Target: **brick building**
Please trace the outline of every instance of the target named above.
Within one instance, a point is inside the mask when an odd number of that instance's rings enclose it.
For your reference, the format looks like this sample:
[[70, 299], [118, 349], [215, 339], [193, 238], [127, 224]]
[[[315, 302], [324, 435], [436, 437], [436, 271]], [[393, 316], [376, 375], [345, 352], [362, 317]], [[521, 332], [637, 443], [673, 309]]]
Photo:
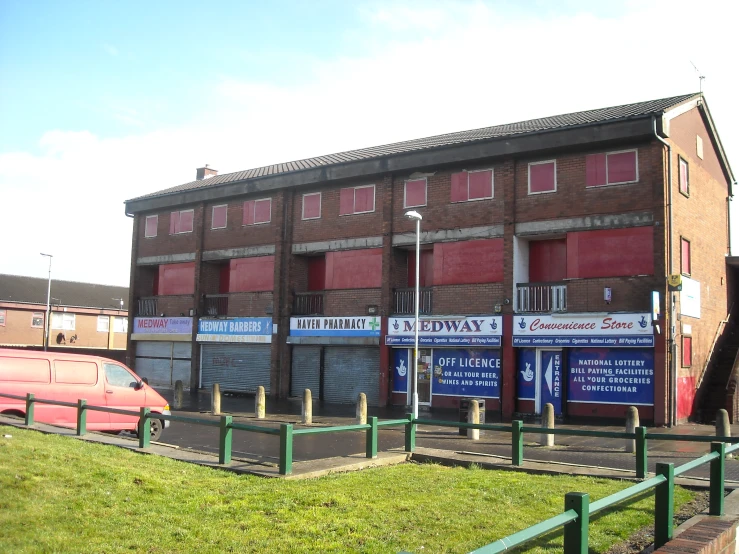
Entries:
[[421, 214], [419, 270], [421, 323], [417, 390], [421, 405], [455, 408], [463, 397], [486, 398], [486, 409], [504, 417], [539, 413], [545, 402], [553, 402], [556, 413], [570, 417], [621, 417], [628, 405], [638, 405], [642, 418], [660, 425], [695, 414], [695, 393], [731, 302], [725, 258], [729, 251], [728, 203], [734, 178], [703, 95], [689, 95], [520, 122], [329, 155], [222, 175], [207, 167], [198, 169], [195, 181], [126, 201], [126, 213], [134, 218], [130, 289], [132, 310], [128, 362], [152, 382], [167, 385], [180, 378], [198, 388], [218, 382], [226, 389], [249, 391], [262, 384], [273, 397], [297, 396], [307, 386], [325, 402], [351, 402], [363, 391], [372, 405], [407, 404], [413, 384], [409, 382], [414, 330], [416, 223], [404, 215], [411, 209]]
[[[94, 354], [121, 360], [125, 358], [128, 330], [128, 288], [124, 287], [56, 280], [51, 280], [50, 313], [47, 348], [72, 352]], [[0, 347], [44, 350], [47, 295], [49, 284], [47, 279], [13, 275], [0, 275]]]

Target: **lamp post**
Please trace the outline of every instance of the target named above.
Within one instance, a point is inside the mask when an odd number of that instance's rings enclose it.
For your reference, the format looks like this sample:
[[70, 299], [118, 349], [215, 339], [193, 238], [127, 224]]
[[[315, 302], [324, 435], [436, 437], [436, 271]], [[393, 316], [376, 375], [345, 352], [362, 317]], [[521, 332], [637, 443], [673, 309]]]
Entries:
[[53, 255], [49, 254], [41, 253], [39, 254], [49, 258], [48, 279], [47, 296], [46, 311], [44, 331], [44, 351], [47, 351], [49, 339], [50, 319], [50, 302], [51, 268], [51, 264]]
[[418, 345], [419, 341], [419, 314], [420, 292], [420, 223], [423, 217], [416, 211], [408, 211], [405, 216], [416, 221], [416, 239], [415, 274], [415, 336], [414, 359], [412, 377], [413, 386], [412, 405], [413, 418], [417, 420], [418, 416], [417, 370], [419, 359]]

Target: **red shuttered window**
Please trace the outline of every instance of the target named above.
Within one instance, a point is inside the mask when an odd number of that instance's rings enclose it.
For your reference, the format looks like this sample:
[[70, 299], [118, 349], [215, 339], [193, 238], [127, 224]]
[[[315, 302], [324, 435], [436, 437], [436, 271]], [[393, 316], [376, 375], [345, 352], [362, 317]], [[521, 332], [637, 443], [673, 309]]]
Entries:
[[347, 215], [363, 213], [374, 212], [375, 208], [375, 185], [369, 185], [367, 186], [343, 188], [340, 192], [340, 215]]
[[409, 180], [405, 182], [404, 203], [405, 208], [425, 206], [427, 201], [427, 179], [423, 179]]
[[171, 212], [170, 221], [170, 234], [174, 234], [189, 233], [193, 231], [194, 211], [192, 210], [186, 210], [175, 212]]
[[251, 225], [269, 223], [271, 220], [271, 198], [265, 199], [244, 201], [243, 210], [243, 216], [242, 225]]
[[681, 157], [679, 157], [679, 192], [686, 196], [689, 196], [689, 166], [687, 161]]
[[633, 183], [638, 181], [638, 159], [637, 150], [630, 150], [595, 154], [586, 156], [586, 187], [592, 187], [617, 184]]
[[529, 194], [539, 194], [543, 193], [556, 192], [557, 187], [556, 176], [556, 160], [549, 160], [547, 161], [537, 162], [529, 164], [529, 177], [528, 181], [529, 187]]
[[690, 241], [687, 240], [681, 237], [681, 273], [685, 275], [691, 275], [691, 258]]
[[321, 193], [303, 194], [302, 215], [302, 219], [317, 219], [321, 217]]
[[452, 174], [451, 179], [451, 202], [462, 202], [485, 199], [492, 199], [494, 196], [494, 175], [492, 169], [483, 169], [485, 170], [467, 171]]
[[692, 367], [692, 336], [682, 336], [682, 367]]
[[145, 238], [152, 238], [157, 236], [158, 215], [152, 215], [146, 217], [145, 224]]
[[217, 206], [213, 206], [212, 211], [212, 218], [211, 229], [221, 229], [227, 227], [227, 205], [219, 205]]

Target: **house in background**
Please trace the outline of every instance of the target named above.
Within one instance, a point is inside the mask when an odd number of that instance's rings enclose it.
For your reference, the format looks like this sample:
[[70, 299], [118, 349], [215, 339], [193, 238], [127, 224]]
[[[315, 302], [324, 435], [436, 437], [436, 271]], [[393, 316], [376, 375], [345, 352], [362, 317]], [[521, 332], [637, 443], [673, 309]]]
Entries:
[[[128, 330], [128, 288], [124, 287], [56, 280], [51, 280], [51, 293], [48, 349], [60, 350], [84, 354], [95, 354], [125, 362]], [[0, 274], [0, 347], [39, 350], [44, 349], [48, 279]]]

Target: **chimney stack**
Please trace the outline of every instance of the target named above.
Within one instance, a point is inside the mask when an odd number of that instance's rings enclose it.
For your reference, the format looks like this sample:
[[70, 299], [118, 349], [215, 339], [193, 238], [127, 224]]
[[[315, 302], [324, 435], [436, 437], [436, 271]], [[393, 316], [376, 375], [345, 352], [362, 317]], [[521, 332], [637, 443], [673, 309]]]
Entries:
[[218, 171], [209, 167], [206, 163], [205, 166], [201, 168], [196, 168], [196, 180], [201, 180], [209, 178], [217, 175]]

